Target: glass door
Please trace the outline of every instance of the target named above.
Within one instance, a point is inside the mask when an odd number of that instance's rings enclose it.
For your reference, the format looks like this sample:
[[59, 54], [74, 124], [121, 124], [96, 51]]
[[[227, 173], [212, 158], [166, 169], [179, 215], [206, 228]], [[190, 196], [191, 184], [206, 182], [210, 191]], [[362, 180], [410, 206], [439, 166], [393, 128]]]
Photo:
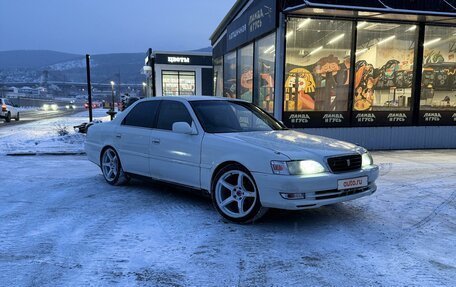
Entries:
[[180, 71], [179, 74], [179, 95], [194, 95], [196, 94], [195, 85], [195, 72], [191, 71], [190, 72], [186, 72]]
[[168, 96], [189, 95], [196, 95], [196, 77], [194, 71], [162, 71], [162, 76], [163, 96]]
[[162, 74], [162, 84], [163, 88], [162, 90], [163, 96], [175, 96], [179, 95], [179, 77], [178, 72], [174, 71], [163, 71]]

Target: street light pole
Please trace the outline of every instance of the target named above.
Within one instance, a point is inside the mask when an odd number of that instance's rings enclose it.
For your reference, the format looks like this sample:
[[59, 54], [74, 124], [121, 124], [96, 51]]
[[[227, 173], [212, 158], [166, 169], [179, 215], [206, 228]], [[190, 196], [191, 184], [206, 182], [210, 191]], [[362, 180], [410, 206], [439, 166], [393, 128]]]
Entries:
[[116, 113], [115, 110], [115, 105], [114, 92], [114, 88], [115, 82], [113, 81], [109, 82], [111, 83], [112, 97], [111, 109], [106, 113], [109, 114], [111, 118], [111, 122], [113, 120]]

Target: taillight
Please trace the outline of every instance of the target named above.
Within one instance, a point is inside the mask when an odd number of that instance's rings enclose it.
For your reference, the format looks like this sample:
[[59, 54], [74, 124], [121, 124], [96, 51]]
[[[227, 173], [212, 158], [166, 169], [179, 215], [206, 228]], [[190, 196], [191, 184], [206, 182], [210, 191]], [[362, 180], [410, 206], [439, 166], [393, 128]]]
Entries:
[[4, 103], [2, 106], [2, 111], [5, 112], [7, 111], [7, 107]]

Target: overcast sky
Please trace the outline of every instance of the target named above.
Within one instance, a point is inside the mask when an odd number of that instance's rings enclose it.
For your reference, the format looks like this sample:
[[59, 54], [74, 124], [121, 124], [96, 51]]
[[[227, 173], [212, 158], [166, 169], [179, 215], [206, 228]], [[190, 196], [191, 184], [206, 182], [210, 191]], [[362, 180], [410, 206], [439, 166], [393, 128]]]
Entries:
[[210, 45], [208, 38], [232, 6], [236, 0], [0, 0], [0, 51], [24, 49], [41, 49], [83, 54], [88, 53], [93, 54], [119, 52], [144, 52], [150, 47], [156, 50], [191, 50], [206, 47]]

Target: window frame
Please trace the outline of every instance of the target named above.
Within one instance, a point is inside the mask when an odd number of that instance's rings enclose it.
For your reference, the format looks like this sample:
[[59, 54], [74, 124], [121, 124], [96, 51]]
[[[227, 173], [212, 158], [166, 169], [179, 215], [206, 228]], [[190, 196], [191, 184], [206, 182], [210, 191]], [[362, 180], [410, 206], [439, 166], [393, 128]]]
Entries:
[[[181, 72], [184, 73], [192, 73], [193, 75], [192, 74], [194, 81], [194, 94], [192, 95], [196, 95], [196, 83], [197, 85], [196, 76], [196, 71], [192, 70], [162, 70], [161, 73], [161, 78], [162, 92], [163, 96], [190, 96], [181, 94], [181, 90], [180, 86], [181, 86], [180, 82]], [[163, 80], [166, 73], [177, 73], [177, 86], [178, 92], [177, 90], [177, 95], [164, 95], [163, 90], [164, 92], [164, 82]], [[172, 74], [167, 74], [170, 75]]]
[[[129, 112], [125, 116], [122, 120], [120, 125], [123, 126], [131, 127], [135, 128], [152, 129], [156, 129], [156, 126], [159, 112], [161, 105], [162, 100], [147, 100], [149, 101], [135, 102], [134, 104]], [[133, 112], [136, 107], [142, 104], [145, 104], [150, 102], [158, 102], [157, 105], [157, 111], [153, 118], [152, 124], [151, 127], [146, 127], [134, 125], [126, 124], [127, 117]]]
[[[260, 75], [260, 71], [258, 65], [260, 59], [258, 53], [259, 42], [269, 37], [274, 37], [274, 49], [277, 50], [277, 29], [271, 32], [262, 36], [262, 37], [255, 39], [254, 43], [253, 60], [254, 64], [253, 65], [253, 88], [252, 103], [257, 106], [261, 108], [261, 106], [259, 102], [260, 92], [258, 84], [260, 81], [259, 77]], [[276, 79], [276, 72], [277, 54], [275, 50], [274, 55], [273, 75], [274, 85], [273, 87], [274, 95], [272, 112], [266, 112], [272, 114], [273, 114], [274, 110], [276, 95], [275, 96], [277, 86]]]
[[154, 129], [156, 130], [163, 131], [172, 132], [172, 127], [171, 125], [171, 129], [167, 129], [159, 128], [158, 125], [159, 118], [164, 101], [165, 102], [174, 102], [180, 104], [184, 107], [192, 121], [193, 122], [189, 125], [191, 126], [195, 125], [196, 127], [195, 119], [190, 111], [190, 110], [183, 102], [170, 99], [165, 99], [167, 100], [160, 100], [159, 110], [158, 111], [155, 118], [155, 122]]
[[[294, 126], [297, 128], [314, 128], [329, 127], [333, 128], [342, 127], [367, 127], [374, 126], [379, 127], [402, 126], [409, 126], [420, 125], [419, 120], [420, 112], [419, 101], [421, 94], [421, 80], [422, 60], [418, 59], [423, 56], [421, 48], [423, 48], [423, 39], [420, 38], [420, 34], [425, 32], [421, 31], [427, 26], [443, 26], [456, 27], [454, 24], [440, 23], [423, 23], [416, 21], [409, 21], [382, 19], [374, 19], [366, 17], [352, 18], [354, 17], [337, 17], [321, 15], [303, 14], [289, 14], [286, 18], [309, 18], [314, 19], [337, 20], [351, 21], [356, 34], [352, 34], [351, 67], [354, 67], [356, 59], [356, 46], [358, 39], [358, 35], [356, 27], [360, 22], [370, 22], [387, 24], [417, 25], [417, 33], [414, 51], [413, 79], [411, 96], [412, 96], [410, 111], [406, 112], [409, 119], [407, 123], [400, 124], [388, 122], [389, 123], [381, 122], [373, 124], [368, 122], [362, 125], [355, 122], [356, 112], [353, 106], [354, 102], [353, 99], [354, 95], [353, 91], [355, 72], [354, 68], [350, 69], [349, 97], [348, 102], [349, 102], [348, 111], [350, 120], [342, 125], [331, 125], [325, 126], [313, 123]], [[282, 73], [283, 81], [281, 84], [282, 94], [285, 95], [285, 75], [286, 57], [282, 57], [283, 65]], [[374, 111], [370, 112], [386, 118], [386, 114], [404, 113], [402, 111]], [[285, 50], [284, 53], [286, 55], [287, 40], [285, 35], [287, 30], [288, 22], [287, 20], [284, 26], [285, 33], [283, 37]], [[282, 105], [282, 120], [286, 122], [285, 115], [286, 113], [284, 105]], [[282, 101], [285, 100], [283, 95]]]

